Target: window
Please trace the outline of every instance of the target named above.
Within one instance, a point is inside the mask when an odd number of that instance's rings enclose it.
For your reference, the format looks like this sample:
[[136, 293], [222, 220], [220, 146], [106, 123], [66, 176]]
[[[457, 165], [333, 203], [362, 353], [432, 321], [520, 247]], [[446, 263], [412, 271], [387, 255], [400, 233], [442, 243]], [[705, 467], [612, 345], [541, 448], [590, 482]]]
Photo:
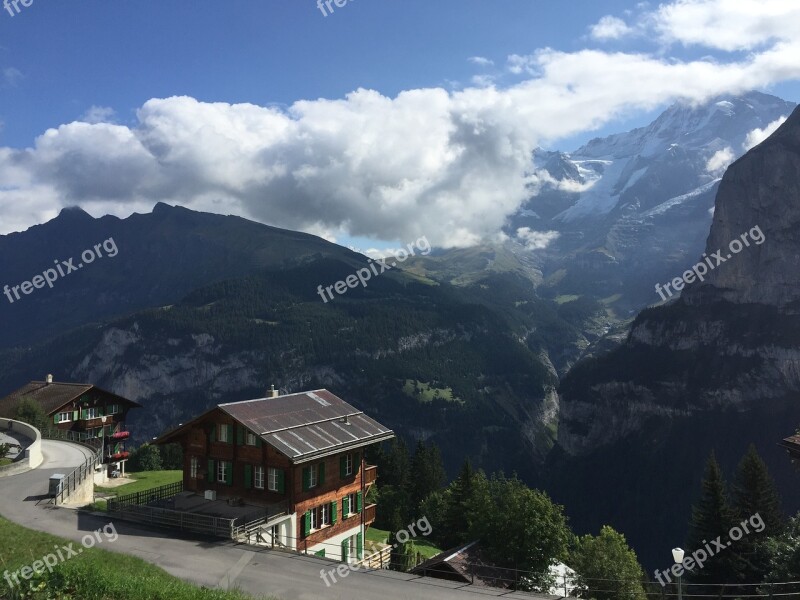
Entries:
[[357, 511], [357, 493], [348, 494], [347, 498], [348, 514], [355, 514]]
[[100, 427], [96, 427], [87, 429], [87, 437], [91, 439], [92, 438], [97, 438], [102, 437], [104, 428], [102, 426]]
[[308, 487], [313, 488], [318, 485], [319, 475], [319, 469], [318, 465], [311, 465], [309, 468], [309, 474]]
[[196, 479], [198, 475], [198, 468], [199, 462], [197, 457], [191, 457], [190, 462], [190, 478]]
[[117, 414], [117, 413], [121, 412], [120, 405], [118, 404], [111, 404], [107, 406], [107, 409], [106, 414], [109, 415]]
[[268, 470], [268, 490], [276, 492], [282, 491], [280, 489], [279, 477], [280, 479], [280, 473], [279, 469], [270, 467]]
[[319, 509], [312, 509], [310, 512], [310, 527], [312, 531], [319, 528], [320, 521], [319, 520]]
[[222, 483], [228, 483], [228, 470], [230, 467], [230, 463], [223, 461], [219, 461], [217, 465], [217, 482]]
[[87, 420], [99, 418], [99, 410], [97, 407], [95, 407], [84, 409], [84, 419]]
[[71, 412], [62, 412], [57, 415], [57, 423], [71, 422], [72, 415]]
[[311, 526], [312, 530], [318, 529], [331, 524], [331, 504], [327, 503], [310, 510]]
[[247, 430], [246, 435], [246, 445], [251, 446], [255, 446], [256, 444], [256, 438], [255, 434]]
[[228, 433], [228, 426], [226, 425], [220, 425], [218, 426], [219, 434], [219, 441], [225, 443], [229, 442]]
[[354, 462], [353, 458], [354, 458], [352, 453], [345, 455], [345, 461], [344, 472], [345, 476], [353, 475], [353, 468]]
[[264, 466], [254, 466], [254, 487], [257, 489], [264, 489]]

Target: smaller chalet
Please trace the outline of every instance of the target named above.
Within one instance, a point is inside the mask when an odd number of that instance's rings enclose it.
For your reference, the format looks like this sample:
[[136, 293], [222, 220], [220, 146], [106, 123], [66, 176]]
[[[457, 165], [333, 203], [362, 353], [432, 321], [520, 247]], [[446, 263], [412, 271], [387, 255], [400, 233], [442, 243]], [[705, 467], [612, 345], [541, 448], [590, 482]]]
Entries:
[[266, 398], [221, 404], [157, 439], [156, 444], [178, 443], [183, 447], [184, 463], [183, 491], [194, 493], [211, 505], [223, 499], [264, 508], [269, 520], [264, 529], [271, 545], [348, 562], [362, 560], [365, 530], [375, 519], [376, 505], [366, 505], [367, 493], [377, 477], [377, 468], [364, 463], [364, 448], [394, 438], [392, 431], [325, 389], [282, 395], [273, 387]]
[[87, 383], [67, 383], [53, 382], [53, 375], [48, 375], [44, 381], [32, 381], [0, 400], [0, 418], [15, 419], [20, 402], [24, 399], [30, 399], [41, 407], [52, 423], [52, 429], [71, 432], [76, 440], [101, 440], [100, 448], [103, 452], [103, 461], [109, 471], [119, 470], [124, 473], [124, 466], [129, 454], [125, 449], [125, 440], [131, 436], [125, 425], [129, 410], [141, 407], [137, 403]]

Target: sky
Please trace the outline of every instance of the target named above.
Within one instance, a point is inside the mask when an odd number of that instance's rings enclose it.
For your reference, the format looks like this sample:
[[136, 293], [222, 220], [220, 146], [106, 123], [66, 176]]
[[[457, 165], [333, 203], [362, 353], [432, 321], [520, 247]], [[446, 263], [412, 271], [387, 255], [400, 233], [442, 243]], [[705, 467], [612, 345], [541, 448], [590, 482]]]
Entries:
[[0, 234], [19, 231], [52, 218], [65, 206], [79, 205], [95, 216], [149, 211], [160, 201], [223, 214], [235, 214], [269, 224], [313, 233], [352, 246], [404, 244], [425, 236], [437, 247], [462, 247], [497, 238], [508, 216], [536, 192], [537, 176], [531, 169], [531, 152], [537, 147], [572, 150], [591, 138], [645, 124], [673, 101], [700, 103], [717, 95], [759, 89], [793, 101], [800, 101], [800, 5], [794, 0], [672, 0], [659, 3], [612, 1], [562, 0], [352, 0], [322, 11], [315, 0], [133, 1], [32, 2], [0, 9]]

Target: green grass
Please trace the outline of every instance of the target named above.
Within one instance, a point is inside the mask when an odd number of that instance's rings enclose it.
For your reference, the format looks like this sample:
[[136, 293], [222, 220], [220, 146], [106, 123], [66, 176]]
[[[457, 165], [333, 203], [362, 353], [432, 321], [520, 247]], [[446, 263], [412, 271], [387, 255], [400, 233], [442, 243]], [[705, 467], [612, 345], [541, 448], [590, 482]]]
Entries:
[[453, 395], [453, 391], [450, 387], [442, 388], [431, 387], [431, 384], [415, 380], [407, 379], [403, 385], [403, 393], [412, 398], [414, 398], [423, 403], [433, 402], [435, 400], [443, 400], [447, 402], [455, 402], [460, 404], [464, 404], [463, 400]]
[[[425, 537], [419, 536], [413, 539], [415, 551], [420, 553], [426, 559], [430, 558], [442, 552], [443, 551], [432, 544]], [[366, 544], [370, 542], [375, 543], [386, 543], [388, 538], [389, 532], [385, 530], [381, 530], [371, 526], [366, 533]]]
[[567, 295], [561, 295], [555, 298], [554, 301], [555, 303], [560, 305], [578, 300], [582, 296], [576, 295], [565, 294]]
[[102, 493], [116, 495], [123, 495], [133, 493], [160, 486], [181, 481], [183, 474], [181, 470], [175, 470], [171, 471], [150, 471], [135, 473], [126, 473], [126, 477], [134, 478], [136, 481], [114, 488], [108, 488], [100, 486], [95, 486], [95, 491]]
[[[80, 556], [70, 558], [54, 567], [52, 574], [45, 571], [26, 582], [25, 595], [20, 594], [20, 589], [9, 589], [5, 578], [0, 578], [0, 598], [14, 600], [25, 598], [48, 600], [72, 600], [78, 598], [82, 600], [245, 600], [253, 598], [238, 591], [211, 590], [194, 586], [170, 575], [160, 568], [135, 557], [121, 555], [97, 548], [83, 550]], [[12, 573], [39, 560], [54, 551], [54, 546], [63, 546], [69, 544], [68, 540], [21, 527], [0, 517], [0, 570], [8, 570]], [[101, 537], [107, 545], [113, 543], [101, 532]], [[73, 548], [80, 549], [80, 544], [73, 543]]]
[[6, 458], [0, 458], [0, 466], [4, 466], [12, 463], [13, 462], [12, 459]]

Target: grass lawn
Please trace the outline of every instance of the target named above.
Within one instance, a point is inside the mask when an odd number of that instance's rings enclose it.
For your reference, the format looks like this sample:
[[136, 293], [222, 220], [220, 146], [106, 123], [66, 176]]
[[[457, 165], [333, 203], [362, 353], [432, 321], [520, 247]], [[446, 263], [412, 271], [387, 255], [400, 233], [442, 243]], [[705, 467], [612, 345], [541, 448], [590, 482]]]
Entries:
[[[5, 578], [0, 578], [0, 598], [15, 600], [20, 598], [103, 600], [246, 600], [253, 597], [235, 591], [231, 592], [195, 587], [136, 557], [126, 556], [100, 549], [103, 544], [112, 546], [115, 532], [100, 534], [103, 543], [92, 549], [82, 549], [80, 543], [73, 543], [73, 549], [82, 551], [79, 556], [68, 558], [64, 552], [65, 560], [55, 565], [52, 574], [39, 565], [41, 573], [26, 582], [19, 574], [18, 579], [26, 587], [10, 589]], [[62, 547], [70, 544], [67, 540], [21, 527], [0, 517], [0, 569], [13, 573], [50, 555], [50, 562], [57, 561], [54, 546]], [[29, 592], [33, 588], [37, 591]]]
[[100, 486], [95, 486], [95, 491], [108, 494], [119, 495], [123, 495], [133, 493], [160, 486], [181, 481], [183, 474], [181, 470], [175, 470], [171, 471], [150, 471], [135, 473], [126, 473], [126, 476], [136, 480], [136, 481], [114, 488], [108, 488]]
[[[443, 551], [432, 544], [425, 537], [419, 536], [412, 539], [414, 543], [414, 549], [426, 559], [430, 558], [442, 552]], [[371, 526], [367, 531], [365, 545], [370, 542], [375, 543], [386, 543], [388, 538], [389, 532], [385, 530], [381, 530]]]
[[0, 466], [4, 466], [12, 463], [13, 462], [12, 459], [6, 458], [0, 458]]

